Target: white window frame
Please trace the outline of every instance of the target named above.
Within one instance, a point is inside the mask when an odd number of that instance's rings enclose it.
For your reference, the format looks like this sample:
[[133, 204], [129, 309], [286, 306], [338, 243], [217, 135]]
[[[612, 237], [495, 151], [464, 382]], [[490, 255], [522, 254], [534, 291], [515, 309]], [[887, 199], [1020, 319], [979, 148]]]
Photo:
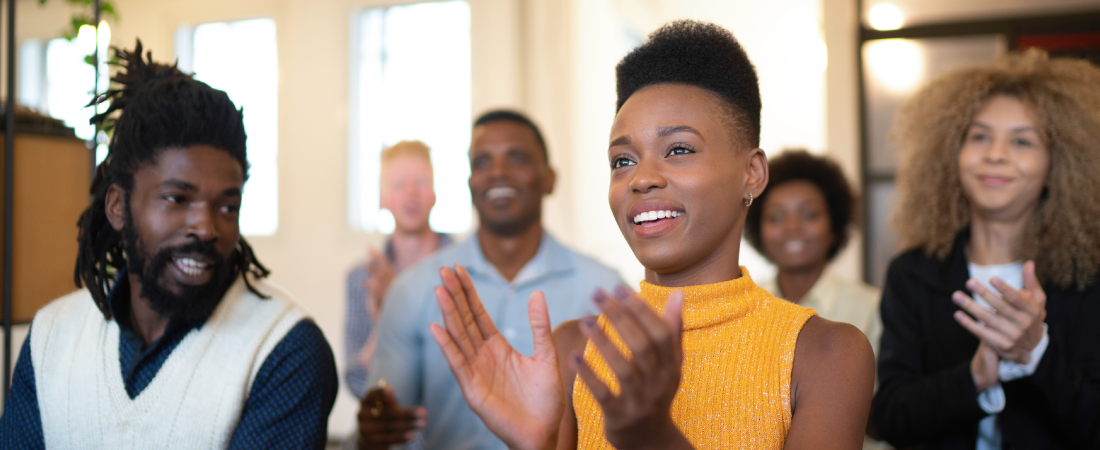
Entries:
[[[185, 73], [195, 72], [195, 40], [200, 28], [209, 25], [228, 25], [231, 29], [243, 25], [263, 28], [270, 24], [271, 36], [274, 41], [274, 67], [262, 67], [256, 70], [265, 75], [272, 75], [274, 79], [268, 80], [273, 87], [273, 91], [259, 100], [260, 106], [249, 107], [248, 100], [242, 102], [234, 98], [233, 87], [222, 89], [217, 81], [211, 82], [213, 88], [226, 90], [238, 108], [244, 108], [245, 131], [248, 136], [247, 146], [250, 166], [249, 179], [245, 186], [240, 219], [241, 234], [248, 236], [271, 236], [276, 234], [279, 228], [280, 195], [279, 188], [279, 139], [278, 107], [279, 103], [278, 88], [278, 44], [277, 40], [278, 26], [273, 18], [258, 17], [239, 20], [218, 21], [179, 26], [175, 34], [175, 49], [178, 66]], [[200, 67], [199, 72], [194, 74], [196, 79], [205, 81]], [[249, 68], [235, 70], [238, 74], [253, 66], [245, 66]], [[256, 75], [248, 75], [254, 80], [259, 79]]]
[[[437, 200], [430, 219], [431, 227], [438, 232], [465, 233], [475, 222], [466, 181], [469, 175], [467, 152], [470, 137], [472, 90], [470, 67], [471, 62], [468, 58], [464, 76], [470, 93], [461, 115], [457, 115], [455, 122], [447, 121], [448, 126], [462, 127], [463, 132], [456, 132], [456, 138], [437, 143], [422, 135], [408, 134], [395, 138], [383, 137], [381, 131], [373, 131], [382, 143], [375, 149], [366, 151], [364, 142], [371, 131], [360, 129], [360, 125], [369, 114], [377, 114], [377, 110], [365, 111], [360, 102], [363, 91], [360, 84], [362, 73], [365, 33], [371, 32], [363, 25], [365, 15], [377, 11], [389, 12], [396, 9], [415, 7], [429, 3], [452, 3], [445, 1], [432, 1], [407, 5], [361, 9], [352, 15], [351, 22], [349, 113], [348, 220], [351, 229], [370, 232], [392, 232], [394, 226], [392, 216], [379, 208], [379, 154], [383, 148], [400, 140], [421, 140], [431, 147], [434, 172], [434, 184]], [[469, 30], [469, 2], [459, 0], [465, 7], [467, 22], [464, 27]], [[467, 34], [467, 50], [473, 45]], [[434, 124], [424, 124], [425, 128], [434, 127]], [[461, 179], [460, 186], [456, 179]]]

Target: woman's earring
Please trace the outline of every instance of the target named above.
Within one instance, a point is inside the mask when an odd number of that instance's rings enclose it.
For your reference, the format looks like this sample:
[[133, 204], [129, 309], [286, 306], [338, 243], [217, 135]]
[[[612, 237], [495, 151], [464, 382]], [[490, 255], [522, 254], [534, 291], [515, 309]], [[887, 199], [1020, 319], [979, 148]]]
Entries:
[[743, 202], [745, 207], [750, 207], [753, 202], [753, 196], [750, 192], [749, 194], [749, 198]]

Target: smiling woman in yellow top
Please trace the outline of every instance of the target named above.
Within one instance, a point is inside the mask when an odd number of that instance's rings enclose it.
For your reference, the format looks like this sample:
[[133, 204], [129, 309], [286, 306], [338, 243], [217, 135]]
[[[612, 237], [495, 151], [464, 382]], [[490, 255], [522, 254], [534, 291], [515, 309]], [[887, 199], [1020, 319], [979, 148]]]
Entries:
[[760, 101], [755, 70], [731, 33], [712, 24], [681, 20], [664, 26], [618, 64], [617, 73], [619, 101], [608, 152], [611, 174], [609, 205], [622, 233], [647, 272], [638, 295], [625, 288], [593, 294], [602, 316], [565, 323], [551, 334], [544, 298], [537, 292], [528, 303], [536, 349], [530, 357], [517, 353], [489, 320], [464, 269], [441, 269], [444, 286], [436, 289], [446, 328], [433, 323], [431, 332], [447, 358], [470, 406], [510, 448], [592, 448], [647, 449], [714, 448], [861, 448], [873, 388], [873, 353], [864, 335], [853, 326], [824, 320], [808, 309], [777, 299], [756, 285], [737, 261], [746, 211], [768, 182], [767, 160], [758, 146]]

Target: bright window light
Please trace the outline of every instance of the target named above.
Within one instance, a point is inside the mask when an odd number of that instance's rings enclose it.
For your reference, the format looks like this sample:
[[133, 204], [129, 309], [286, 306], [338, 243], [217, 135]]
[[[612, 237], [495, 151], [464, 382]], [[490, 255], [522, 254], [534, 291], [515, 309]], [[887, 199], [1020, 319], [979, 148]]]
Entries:
[[48, 43], [37, 39], [26, 39], [21, 42], [18, 55], [18, 77], [17, 81], [18, 95], [17, 99], [19, 103], [42, 113], [47, 113], [46, 104], [47, 77], [46, 72], [46, 50]]
[[[21, 45], [19, 94], [21, 103], [63, 121], [65, 125], [73, 128], [78, 139], [91, 140], [95, 135], [95, 126], [88, 123], [96, 109], [85, 106], [91, 101], [96, 69], [84, 59], [95, 50], [95, 28], [88, 25], [84, 35], [91, 38], [91, 45], [85, 40], [52, 39], [43, 45], [38, 41], [28, 40]], [[109, 82], [108, 67], [106, 63], [106, 48], [100, 48], [100, 61], [99, 92], [105, 92]], [[100, 110], [106, 109], [106, 105], [99, 105]]]
[[[71, 41], [59, 38], [46, 41], [35, 39], [27, 39], [20, 42], [17, 86], [19, 103], [41, 113], [62, 120], [66, 126], [73, 128], [75, 136], [88, 142], [96, 135], [95, 126], [88, 121], [96, 112], [96, 108], [86, 106], [92, 99], [93, 80], [95, 76], [95, 69], [86, 62], [86, 57], [94, 52], [96, 47], [96, 28], [89, 25], [83, 25], [80, 36]], [[99, 93], [106, 92], [109, 82], [107, 52], [110, 31], [106, 23], [101, 23], [99, 30], [100, 54]], [[97, 139], [100, 143], [96, 153], [96, 164], [106, 157], [105, 133], [100, 132]], [[100, 112], [108, 108], [105, 104], [97, 106]]]
[[366, 10], [356, 18], [352, 86], [351, 158], [349, 218], [353, 226], [369, 231], [393, 232], [393, 219], [379, 209], [379, 154], [382, 149], [403, 140], [419, 140], [431, 147], [437, 203], [430, 216], [431, 229], [441, 232], [460, 233], [468, 230], [472, 222], [471, 200], [467, 183], [469, 168], [467, 154], [471, 131], [471, 107], [470, 10], [466, 1], [445, 1]]
[[904, 13], [896, 6], [889, 3], [879, 3], [872, 7], [869, 12], [868, 17], [871, 27], [877, 30], [893, 30], [901, 28], [904, 24]]
[[194, 72], [195, 78], [227, 93], [237, 107], [243, 108], [250, 177], [245, 187], [240, 218], [240, 230], [243, 235], [273, 235], [278, 227], [278, 66], [275, 22], [271, 19], [255, 19], [234, 22], [201, 24], [193, 28], [182, 28], [177, 32], [176, 53], [182, 70]]

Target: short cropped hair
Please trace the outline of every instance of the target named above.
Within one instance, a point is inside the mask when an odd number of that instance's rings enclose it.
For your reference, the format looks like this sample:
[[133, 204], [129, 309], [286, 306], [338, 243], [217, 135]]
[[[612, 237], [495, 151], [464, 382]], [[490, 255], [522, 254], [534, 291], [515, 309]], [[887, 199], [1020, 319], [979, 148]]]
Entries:
[[1095, 225], [1100, 213], [1100, 137], [1100, 69], [1084, 60], [1050, 58], [1042, 50], [1032, 49], [1024, 52], [1009, 54], [990, 64], [960, 69], [938, 78], [923, 88], [898, 110], [891, 134], [899, 149], [898, 200], [893, 222], [902, 250], [919, 248], [942, 260], [950, 254], [957, 235], [970, 227], [970, 208], [959, 179], [958, 154], [975, 116], [993, 96], [1006, 95], [1021, 100], [1036, 121], [1050, 153], [1048, 183], [1016, 249], [1022, 258], [1035, 260], [1037, 274], [1042, 282], [1063, 288], [1083, 289], [1100, 271], [1100, 227]]
[[415, 157], [424, 159], [427, 163], [430, 177], [433, 173], [430, 151], [432, 149], [422, 142], [414, 140], [415, 141], [401, 141], [383, 150], [380, 155], [380, 161], [382, 169], [381, 174], [384, 178], [386, 165], [396, 158], [407, 157]]
[[672, 83], [691, 85], [710, 91], [724, 102], [735, 133], [754, 147], [759, 146], [761, 101], [757, 73], [743, 48], [729, 31], [715, 24], [688, 20], [679, 20], [667, 24], [651, 34], [647, 42], [632, 51], [619, 62], [616, 68], [617, 88], [617, 112], [636, 91], [655, 84]]
[[386, 166], [397, 158], [402, 157], [417, 157], [421, 158], [428, 163], [428, 179], [434, 178], [434, 170], [431, 166], [431, 147], [424, 143], [419, 141], [402, 141], [387, 147], [378, 157], [382, 170], [378, 174], [378, 183], [382, 183], [385, 187], [386, 179]]
[[538, 126], [528, 117], [524, 114], [518, 111], [505, 109], [497, 109], [488, 111], [479, 116], [473, 124], [473, 128], [494, 122], [501, 121], [510, 121], [522, 124], [530, 128], [533, 132], [543, 151], [544, 161], [549, 166], [548, 148], [542, 133]]
[[768, 162], [769, 170], [769, 183], [756, 200], [757, 207], [749, 208], [745, 224], [744, 233], [746, 240], [762, 255], [767, 257], [762, 240], [761, 229], [763, 218], [763, 207], [771, 193], [778, 187], [788, 182], [802, 180], [810, 183], [819, 189], [825, 199], [829, 218], [830, 227], [834, 240], [827, 253], [827, 258], [831, 261], [847, 243], [857, 215], [857, 200], [846, 177], [838, 164], [829, 158], [812, 155], [804, 150], [787, 150]]

